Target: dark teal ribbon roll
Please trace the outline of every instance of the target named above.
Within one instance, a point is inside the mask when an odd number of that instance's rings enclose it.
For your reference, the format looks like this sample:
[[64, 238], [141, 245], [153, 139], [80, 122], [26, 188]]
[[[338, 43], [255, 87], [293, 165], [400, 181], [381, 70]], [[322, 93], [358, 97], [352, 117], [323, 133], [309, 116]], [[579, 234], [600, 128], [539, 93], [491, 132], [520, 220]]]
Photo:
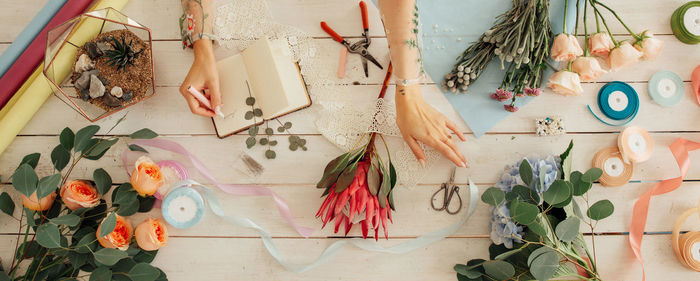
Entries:
[[634, 119], [638, 112], [640, 104], [639, 97], [636, 91], [629, 85], [623, 82], [615, 81], [604, 85], [599, 91], [597, 100], [600, 111], [608, 118], [619, 122], [611, 122], [603, 120], [603, 119], [594, 113], [589, 104], [588, 107], [589, 111], [600, 121], [605, 124], [612, 126], [621, 126], [626, 124]]

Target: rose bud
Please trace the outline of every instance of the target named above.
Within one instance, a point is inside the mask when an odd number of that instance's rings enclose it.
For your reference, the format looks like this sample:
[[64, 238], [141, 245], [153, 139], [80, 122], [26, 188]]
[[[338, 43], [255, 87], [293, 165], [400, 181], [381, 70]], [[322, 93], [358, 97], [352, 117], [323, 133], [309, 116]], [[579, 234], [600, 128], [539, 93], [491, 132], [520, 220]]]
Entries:
[[664, 46], [664, 42], [658, 39], [654, 38], [651, 32], [646, 31], [642, 33], [643, 39], [634, 43], [634, 48], [643, 53], [642, 58], [644, 60], [655, 60], [660, 54]]
[[597, 79], [603, 74], [607, 73], [607, 71], [603, 70], [600, 64], [596, 58], [592, 57], [579, 57], [573, 62], [572, 67], [573, 71], [579, 74], [581, 81], [592, 81]]
[[617, 47], [612, 50], [608, 58], [608, 62], [611, 70], [615, 71], [619, 69], [633, 64], [639, 61], [643, 54], [631, 46], [629, 42], [623, 42]]
[[590, 50], [591, 54], [598, 56], [604, 57], [608, 55], [611, 49], [614, 48], [614, 43], [611, 38], [609, 34], [605, 32], [602, 32], [591, 35], [589, 38], [589, 42]]
[[159, 220], [154, 218], [149, 218], [137, 226], [135, 230], [135, 238], [138, 245], [141, 249], [148, 251], [153, 251], [158, 249], [162, 247], [167, 243], [168, 235], [167, 227]]
[[134, 172], [132, 172], [130, 181], [134, 189], [142, 196], [149, 196], [154, 194], [160, 186], [164, 184], [163, 176], [158, 165], [152, 161], [148, 156], [142, 156], [136, 160]]
[[65, 183], [60, 190], [61, 199], [68, 208], [72, 210], [76, 210], [82, 208], [91, 208], [97, 206], [100, 202], [100, 196], [92, 182], [85, 180], [72, 180]]
[[40, 200], [38, 200], [37, 196], [36, 191], [29, 197], [25, 196], [26, 195], [21, 195], [22, 202], [25, 207], [31, 210], [38, 211], [43, 211], [47, 210], [52, 206], [57, 195], [55, 191]]
[[553, 74], [549, 79], [547, 86], [551, 88], [554, 92], [560, 95], [569, 96], [576, 96], [581, 95], [583, 91], [580, 80], [579, 75], [573, 72], [563, 70]]
[[564, 61], [570, 61], [574, 59], [579, 56], [583, 55], [583, 51], [578, 42], [575, 36], [568, 34], [562, 33], [557, 36], [554, 40], [552, 47], [551, 53], [552, 59], [559, 62]]
[[128, 249], [131, 240], [132, 234], [132, 226], [128, 220], [120, 216], [115, 214], [116, 218], [116, 226], [112, 232], [103, 237], [99, 237], [102, 224], [99, 225], [97, 229], [96, 234], [98, 237], [98, 241], [103, 247], [108, 248], [113, 248], [121, 250], [125, 250]]

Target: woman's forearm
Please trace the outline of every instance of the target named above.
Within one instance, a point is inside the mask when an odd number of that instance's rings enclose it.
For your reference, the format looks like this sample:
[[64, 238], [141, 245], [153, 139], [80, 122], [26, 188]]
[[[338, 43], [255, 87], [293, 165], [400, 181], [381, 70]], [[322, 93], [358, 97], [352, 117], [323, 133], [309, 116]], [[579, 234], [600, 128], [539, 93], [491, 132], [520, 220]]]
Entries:
[[414, 82], [420, 77], [422, 73], [418, 40], [419, 27], [418, 24], [418, 12], [416, 7], [415, 0], [379, 0], [378, 4], [388, 40], [391, 56], [391, 60], [394, 66], [394, 75], [400, 80], [396, 82], [407, 84]]
[[213, 24], [212, 26], [213, 16], [211, 13], [212, 5], [213, 0], [181, 0], [183, 10], [183, 14], [179, 20], [183, 47], [192, 47], [196, 41], [202, 39], [215, 40], [215, 36], [213, 34]]

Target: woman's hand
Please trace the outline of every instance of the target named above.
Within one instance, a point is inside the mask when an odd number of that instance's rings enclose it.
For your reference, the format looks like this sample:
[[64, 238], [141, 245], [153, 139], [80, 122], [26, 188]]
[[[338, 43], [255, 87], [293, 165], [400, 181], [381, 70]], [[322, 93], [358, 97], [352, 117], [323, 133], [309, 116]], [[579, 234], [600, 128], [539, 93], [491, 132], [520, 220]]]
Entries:
[[425, 101], [422, 97], [419, 84], [405, 86], [397, 85], [396, 98], [397, 124], [402, 133], [403, 138], [407, 143], [422, 166], [425, 167], [426, 157], [424, 152], [418, 143], [419, 141], [437, 150], [443, 155], [460, 167], [467, 167], [466, 160], [451, 134], [453, 131], [462, 142], [466, 140], [461, 132], [453, 122], [449, 120]]
[[[187, 101], [192, 113], [202, 116], [209, 117], [214, 117], [216, 114], [214, 110], [220, 111], [221, 103], [221, 95], [219, 87], [219, 79], [218, 72], [216, 68], [216, 62], [213, 53], [212, 40], [201, 39], [194, 42], [194, 60], [188, 74], [180, 87], [180, 92]], [[189, 85], [203, 93], [211, 102], [212, 107], [211, 109], [200, 102], [191, 94], [188, 91]]]

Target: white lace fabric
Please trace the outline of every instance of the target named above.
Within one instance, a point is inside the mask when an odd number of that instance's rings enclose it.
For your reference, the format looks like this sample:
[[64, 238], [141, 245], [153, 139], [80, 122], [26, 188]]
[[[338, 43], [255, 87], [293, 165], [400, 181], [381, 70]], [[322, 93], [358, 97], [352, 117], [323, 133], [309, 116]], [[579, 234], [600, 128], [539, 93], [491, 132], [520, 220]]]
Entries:
[[[267, 4], [264, 0], [226, 0], [217, 9], [214, 27], [220, 45], [226, 48], [242, 51], [259, 38], [286, 39], [295, 59], [299, 63], [302, 75], [307, 85], [313, 101], [312, 109], [316, 114], [316, 126], [320, 133], [332, 143], [346, 151], [352, 148], [364, 133], [373, 132], [382, 133], [388, 143], [392, 161], [397, 171], [399, 185], [414, 186], [419, 182], [427, 170], [421, 167], [408, 146], [401, 138], [400, 132], [396, 124], [395, 106], [392, 102], [382, 99], [367, 101], [358, 100], [352, 91], [360, 87], [337, 87], [341, 85], [349, 85], [357, 81], [357, 77], [336, 78], [338, 52], [321, 53], [318, 40], [295, 27], [276, 23], [269, 12]], [[436, 151], [423, 147], [426, 153], [428, 168], [440, 158]], [[377, 151], [384, 151], [383, 144], [378, 143]], [[360, 83], [369, 82], [363, 75]]]

